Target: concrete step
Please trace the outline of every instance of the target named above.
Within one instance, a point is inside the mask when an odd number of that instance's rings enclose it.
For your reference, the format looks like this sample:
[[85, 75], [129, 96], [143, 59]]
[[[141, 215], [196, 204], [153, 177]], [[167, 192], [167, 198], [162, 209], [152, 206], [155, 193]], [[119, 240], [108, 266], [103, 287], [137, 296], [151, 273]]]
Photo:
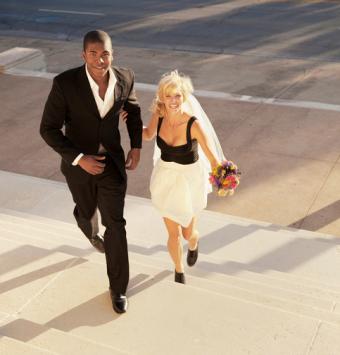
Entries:
[[202, 354], [222, 354], [227, 347], [227, 354], [288, 354], [293, 348], [296, 354], [305, 354], [320, 326], [327, 326], [333, 335], [340, 331], [338, 322], [305, 316], [274, 307], [247, 301], [232, 296], [190, 285], [181, 285], [168, 280], [169, 272], [163, 271], [149, 272], [137, 265], [137, 275], [132, 269], [131, 286], [128, 292], [130, 302], [129, 313], [119, 317], [112, 310], [101, 264], [88, 262], [66, 270], [47, 288], [30, 302], [20, 313], [21, 319], [26, 319], [35, 324], [39, 324], [107, 346], [111, 346], [124, 352], [135, 354]]
[[[304, 303], [324, 309], [332, 309], [340, 298], [340, 293], [320, 287], [314, 288], [307, 285], [301, 284], [300, 280], [296, 280], [295, 283], [282, 282], [272, 277], [265, 275], [249, 272], [242, 276], [238, 275], [231, 275], [207, 271], [204, 267], [204, 263], [200, 261], [195, 268], [187, 270], [189, 274], [196, 276], [210, 279], [235, 286], [252, 292], [260, 289], [268, 295]], [[81, 236], [77, 239], [71, 239], [67, 241], [65, 237], [58, 238], [58, 235], [51, 237], [50, 232], [46, 232], [44, 228], [48, 227], [48, 231], [53, 230], [55, 225], [59, 225], [59, 222], [45, 220], [42, 225], [39, 220], [38, 226], [33, 227], [32, 219], [28, 225], [22, 218], [16, 217], [12, 220], [11, 216], [7, 215], [6, 218], [2, 214], [0, 221], [1, 236], [19, 243], [26, 242], [29, 238], [30, 244], [38, 248], [44, 248], [50, 250], [47, 254], [60, 252], [75, 256], [85, 258], [97, 262], [103, 262], [103, 257], [99, 254], [91, 247], [86, 239]], [[154, 265], [163, 268], [167, 268], [171, 265], [167, 251], [160, 252], [155, 256], [143, 256], [142, 253], [132, 252], [130, 247], [131, 260], [139, 262]], [[218, 264], [222, 260], [217, 260], [210, 257], [209, 262]], [[144, 245], [139, 245], [139, 248], [147, 249], [151, 247], [144, 243]], [[15, 232], [13, 232], [11, 223], [15, 223]], [[7, 218], [10, 221], [8, 226], [4, 220]], [[34, 230], [34, 235], [32, 236], [30, 227]], [[70, 244], [62, 244], [59, 242], [65, 242]], [[42, 231], [39, 226], [44, 226]]]
[[15, 47], [0, 53], [0, 73], [4, 73], [4, 72], [14, 68], [19, 69], [37, 71], [46, 71], [46, 66], [45, 57], [43, 53], [40, 49], [28, 48], [19, 47]]
[[[200, 246], [200, 252], [199, 261], [194, 269], [188, 269], [189, 272], [198, 269], [207, 277], [212, 274], [217, 274], [222, 275], [233, 276], [255, 282], [262, 282], [266, 285], [281, 288], [291, 288], [302, 293], [306, 290], [318, 296], [324, 294], [334, 298], [340, 296], [340, 287], [339, 283], [332, 284], [325, 282], [318, 275], [315, 279], [313, 274], [302, 276], [298, 274], [287, 272], [283, 272], [275, 270], [258, 268], [254, 267], [247, 269], [247, 267], [238, 264], [234, 265], [232, 261], [228, 260], [228, 257], [223, 257], [205, 253]], [[140, 239], [137, 241], [129, 237], [129, 251], [138, 254], [147, 255], [151, 258], [160, 262], [170, 259], [165, 245], [156, 245]], [[338, 248], [336, 245], [336, 253], [332, 261], [330, 259], [327, 263], [338, 262]], [[183, 252], [186, 256], [186, 245]], [[169, 265], [168, 261], [165, 265]]]
[[[289, 237], [289, 236], [293, 235], [309, 239], [317, 240], [334, 244], [340, 245], [340, 238], [334, 235], [301, 229], [297, 229], [289, 227], [274, 224], [267, 222], [249, 219], [244, 218], [236, 216], [228, 216], [229, 223], [231, 222], [240, 224], [246, 226], [256, 225], [259, 228], [276, 232], [283, 233]], [[213, 225], [216, 223], [221, 223], [221, 221], [226, 221], [226, 215], [222, 213], [206, 210], [204, 213], [210, 222], [209, 224]], [[145, 199], [144, 203], [147, 204], [147, 200]]]
[[[321, 234], [309, 232], [291, 231], [282, 230], [280, 226], [266, 226], [262, 223], [256, 224], [251, 221], [205, 211], [201, 219], [201, 257], [205, 264], [207, 271], [232, 274], [243, 274], [248, 277], [252, 273], [270, 276], [267, 281], [270, 282], [272, 277], [288, 283], [292, 281], [298, 285], [302, 283], [314, 287], [320, 287], [340, 292], [339, 281], [333, 270], [329, 265], [328, 260], [340, 259], [339, 239], [328, 235], [323, 238]], [[127, 200], [127, 219], [134, 222], [127, 225], [129, 240], [132, 247], [138, 248], [138, 244], [146, 240], [150, 242], [150, 250], [160, 250], [164, 249], [166, 233], [161, 221], [148, 200], [129, 196]], [[78, 238], [80, 233], [76, 229], [74, 222], [70, 217], [72, 232], [66, 234]], [[64, 235], [63, 229], [69, 230], [65, 222], [60, 230], [56, 228], [60, 235]], [[150, 224], [145, 227], [145, 220], [153, 220], [151, 231]], [[219, 264], [209, 262], [210, 256], [219, 261]], [[228, 236], [223, 232], [224, 228], [228, 232]], [[62, 187], [57, 185], [59, 191]], [[337, 269], [340, 265], [334, 265]], [[32, 218], [36, 219], [40, 216]]]
[[[224, 285], [227, 285], [236, 289], [252, 293], [299, 303], [325, 310], [332, 311], [334, 310], [334, 306], [340, 302], [340, 295], [336, 293], [331, 293], [323, 292], [319, 289], [311, 289], [306, 287], [296, 290], [293, 286], [278, 283], [275, 285], [268, 283], [266, 278], [249, 279], [238, 276], [222, 274], [211, 272], [207, 273], [205, 270], [200, 268], [199, 262], [192, 268], [186, 267], [185, 270], [188, 280], [195, 279], [199, 279], [206, 280]], [[169, 269], [169, 265], [171, 265], [170, 258], [168, 255], [168, 261], [159, 259], [146, 257], [142, 255], [132, 253], [130, 258], [133, 262], [147, 267], [161, 269]], [[191, 285], [190, 281], [187, 282]]]
[[[206, 270], [221, 273], [236, 274], [252, 272], [272, 275], [287, 282], [291, 281], [314, 287], [320, 287], [335, 290], [339, 290], [339, 280], [333, 269], [339, 269], [340, 265], [334, 261], [340, 255], [337, 248], [340, 241], [333, 236], [322, 235], [309, 232], [295, 232], [279, 226], [242, 219], [227, 215], [204, 211], [199, 220], [199, 229], [201, 233], [201, 261], [203, 256], [211, 256], [222, 261], [220, 264], [205, 262]], [[6, 172], [0, 172], [0, 180], [6, 182], [6, 188], [0, 196], [0, 205], [13, 210], [74, 223], [72, 214], [73, 206], [72, 200], [65, 184]], [[126, 214], [129, 239], [148, 240], [154, 242], [155, 249], [164, 248], [166, 232], [160, 217], [151, 205], [149, 200], [127, 196], [126, 201]], [[145, 221], [153, 221], [146, 225]]]
[[[190, 274], [190, 286], [205, 290], [244, 301], [267, 306], [313, 318], [318, 319], [338, 325], [340, 324], [340, 314], [336, 314], [334, 310], [335, 306], [339, 301], [340, 297], [333, 297], [323, 298], [322, 295], [311, 295], [306, 292], [300, 293], [284, 289], [283, 287], [277, 288], [269, 286], [264, 282], [251, 282], [247, 280], [243, 280], [235, 276], [230, 276], [211, 273], [206, 278], [206, 274], [198, 270]], [[136, 273], [149, 274], [151, 270], [155, 270], [159, 274], [166, 268], [162, 259], [147, 256], [140, 254], [132, 253], [130, 257], [132, 270]], [[8, 231], [10, 235], [9, 240], [19, 243], [28, 242], [32, 243], [27, 233], [18, 234], [18, 231], [14, 232]], [[92, 262], [102, 264], [104, 269], [104, 261], [102, 255], [94, 253], [97, 257], [92, 259], [86, 258], [84, 254], [81, 259], [85, 258]], [[62, 248], [52, 248], [45, 256], [55, 253], [63, 254]], [[172, 270], [166, 280], [172, 283], [173, 279]], [[36, 244], [36, 248], [41, 248], [40, 242]], [[45, 242], [51, 247], [54, 242]]]
[[[281, 294], [279, 289], [270, 289], [261, 284], [255, 285], [251, 285], [243, 283], [241, 287], [225, 280], [200, 277], [191, 274], [187, 276], [187, 283], [184, 287], [192, 287], [198, 290], [202, 290], [215, 293], [221, 296], [255, 304], [306, 317], [340, 326], [340, 309], [335, 313], [335, 301], [318, 299], [305, 294], [299, 294], [283, 290]], [[161, 273], [165, 269], [159, 268], [154, 264], [152, 265], [146, 263], [136, 262], [132, 256], [131, 269], [144, 275], [156, 275]], [[169, 271], [169, 275], [163, 279], [173, 283], [173, 271]]]
[[[60, 220], [43, 217], [37, 215], [33, 215], [28, 213], [20, 212], [8, 209], [0, 208], [0, 221], [5, 221], [10, 225], [14, 227], [20, 224], [22, 228], [27, 227], [34, 231], [36, 230], [38, 231], [47, 230], [49, 234], [54, 235], [61, 238], [79, 240], [79, 237], [83, 235], [75, 223], [65, 222]], [[53, 229], [51, 229], [51, 225], [53, 225]], [[22, 221], [25, 220], [25, 223]]]
[[[6, 223], [0, 223], [0, 228], [3, 232], [2, 236], [6, 235], [13, 241], [19, 239], [21, 241], [28, 236], [36, 241], [35, 244], [38, 247], [50, 248], [52, 242], [59, 246], [54, 251], [69, 252], [71, 255], [85, 257], [96, 258], [97, 255], [87, 241], [73, 225], [67, 226], [74, 234], [74, 238], [65, 234], [55, 233], [56, 226], [66, 227], [67, 223], [62, 223], [46, 219], [40, 219], [38, 223], [32, 222], [32, 219], [28, 222], [21, 217], [1, 214], [1, 221], [6, 221]], [[289, 282], [285, 280], [281, 282], [279, 276], [283, 279], [282, 273], [275, 273], [274, 277], [267, 274], [260, 274], [253, 272], [245, 271], [237, 273], [238, 278], [248, 278], [251, 282], [253, 278], [256, 283], [262, 282], [262, 284], [280, 288], [291, 288], [302, 294], [307, 287], [307, 292], [319, 297], [325, 296], [326, 298], [333, 297], [337, 297], [339, 294], [336, 289], [329, 289], [328, 285], [319, 284], [315, 285], [315, 281], [309, 286], [310, 280], [301, 279], [291, 276]], [[141, 240], [136, 241], [129, 237], [130, 251], [140, 254], [147, 250], [151, 250], [156, 246]], [[200, 260], [198, 266], [206, 276], [210, 274], [220, 274], [212, 272], [205, 268], [205, 264], [222, 264], [223, 261], [217, 258], [209, 257], [200, 253]], [[153, 257], [166, 260], [166, 265], [168, 265], [169, 256], [164, 246], [162, 250], [153, 255]], [[223, 275], [228, 275], [228, 273], [219, 273]], [[31, 230], [35, 231], [32, 236]], [[12, 231], [15, 227], [15, 233]]]
[[[68, 252], [74, 256], [86, 256], [90, 258], [96, 258], [97, 254], [92, 252], [95, 250], [90, 246], [88, 242], [74, 225], [40, 217], [31, 216], [27, 214], [21, 213], [14, 216], [2, 213], [0, 216], [0, 226], [5, 234], [9, 235], [11, 240], [20, 239], [20, 234], [24, 238], [28, 235], [36, 240], [36, 247], [44, 246], [49, 248], [49, 242], [58, 244], [58, 251]], [[235, 273], [232, 267], [222, 269], [221, 265], [227, 261], [220, 258], [200, 253], [200, 261], [195, 269], [199, 269], [207, 278], [209, 274], [220, 275], [225, 275], [230, 277], [237, 276], [238, 279], [246, 279], [250, 282], [260, 283], [267, 287], [290, 290], [294, 292], [308, 294], [314, 297], [319, 297], [328, 299], [338, 298], [340, 292], [340, 288], [336, 285], [330, 285], [319, 280], [314, 280], [310, 277], [308, 278], [293, 274], [279, 272], [275, 270], [266, 270], [264, 274], [263, 269], [257, 272], [246, 270], [239, 270]], [[169, 260], [165, 245], [155, 245], [142, 239], [135, 240], [129, 236], [130, 252], [135, 252], [135, 254], [146, 254], [160, 260]], [[217, 265], [217, 271], [211, 271], [213, 265]], [[59, 228], [63, 228], [58, 233], [54, 232]], [[12, 232], [14, 226], [16, 231], [14, 236]], [[29, 232], [34, 229], [34, 236]], [[152, 254], [148, 252], [155, 250]]]
[[[62, 351], [86, 344], [85, 339], [94, 346], [98, 343], [106, 350], [111, 348], [118, 352], [138, 354], [159, 354], [161, 343], [162, 354], [186, 354], [190, 350], [194, 354], [220, 353], [228, 343], [228, 354], [288, 354], [293, 349], [298, 354], [306, 353], [313, 339], [316, 347], [324, 348], [325, 344], [331, 344], [331, 351], [339, 350], [335, 336], [340, 330], [340, 316], [332, 305], [336, 293], [327, 294], [327, 298], [311, 296], [307, 293], [301, 295], [289, 289], [279, 294], [282, 287], [268, 287], [266, 275], [258, 274], [259, 279], [264, 278], [262, 282], [243, 279], [236, 275], [228, 275], [207, 271], [203, 264], [203, 269], [199, 269], [200, 261], [194, 269], [188, 269], [187, 276], [188, 282], [186, 286], [173, 283], [173, 270], [168, 270], [171, 263], [165, 250], [150, 254], [130, 251], [131, 269], [131, 280], [128, 292], [130, 303], [129, 313], [121, 317], [114, 314], [109, 300], [103, 255], [93, 251], [83, 237], [66, 239], [50, 232], [60, 222], [46, 219], [35, 224], [34, 220], [16, 216], [0, 217], [0, 238], [7, 243], [1, 243], [5, 256], [12, 258], [18, 266], [2, 275], [2, 285], [10, 284], [0, 298], [0, 305], [2, 296], [19, 302], [18, 294], [23, 293], [29, 301], [18, 303], [13, 322], [9, 322], [5, 328], [14, 340], [22, 340], [20, 329], [33, 329], [28, 343], [35, 347], [39, 345], [49, 353], [57, 348], [58, 341]], [[144, 243], [135, 240], [135, 245], [144, 250], [158, 246], [149, 241]], [[27, 288], [39, 277], [44, 281], [28, 295]], [[28, 232], [34, 227], [33, 236]], [[60, 228], [69, 226], [62, 224]], [[326, 330], [319, 336], [322, 329]]]
[[[44, 351], [42, 353], [66, 355], [75, 354], [92, 355], [96, 354], [105, 355], [120, 355], [127, 354], [111, 346], [107, 346], [86, 338], [79, 336], [50, 327], [45, 326], [22, 318], [8, 320], [1, 328], [1, 333], [8, 341], [11, 346], [8, 350], [17, 349], [18, 351], [22, 350], [22, 346], [25, 344], [29, 346], [34, 350]], [[24, 351], [17, 353], [23, 355]], [[12, 352], [7, 353], [12, 355]]]
[[55, 355], [59, 354], [57, 352], [53, 352], [43, 349], [40, 348], [12, 338], [4, 336], [2, 336], [0, 340], [0, 354], [3, 355], [24, 355], [22, 354], [29, 355], [49, 355], [53, 354]]

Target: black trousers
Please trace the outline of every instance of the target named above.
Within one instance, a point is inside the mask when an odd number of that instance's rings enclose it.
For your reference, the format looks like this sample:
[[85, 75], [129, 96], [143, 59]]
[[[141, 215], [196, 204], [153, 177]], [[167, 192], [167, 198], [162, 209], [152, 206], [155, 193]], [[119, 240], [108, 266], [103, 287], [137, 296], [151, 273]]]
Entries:
[[129, 279], [129, 266], [127, 242], [125, 226], [126, 222], [123, 216], [127, 182], [126, 177], [123, 177], [111, 158], [107, 154], [105, 162], [106, 165], [103, 173], [98, 175], [89, 175], [87, 181], [76, 181], [66, 176], [67, 183], [75, 203], [74, 214], [78, 225], [86, 237], [90, 238], [98, 233], [98, 229], [97, 207], [101, 215], [102, 223], [106, 228], [104, 235], [104, 239], [107, 273], [112, 290], [116, 293], [125, 293], [126, 291]]

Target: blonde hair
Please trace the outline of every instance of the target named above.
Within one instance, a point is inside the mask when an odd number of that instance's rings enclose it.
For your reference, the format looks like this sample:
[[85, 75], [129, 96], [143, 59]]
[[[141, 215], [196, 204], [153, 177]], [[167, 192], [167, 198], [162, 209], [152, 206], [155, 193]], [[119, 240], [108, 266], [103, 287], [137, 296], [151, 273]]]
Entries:
[[183, 102], [185, 102], [189, 96], [193, 91], [193, 86], [191, 80], [188, 76], [184, 76], [183, 74], [179, 74], [177, 70], [175, 70], [168, 73], [164, 74], [159, 82], [157, 91], [151, 107], [150, 109], [152, 113], [157, 113], [159, 117], [163, 117], [165, 115], [166, 111], [164, 103], [164, 96], [171, 94], [176, 91], [180, 91], [183, 96]]

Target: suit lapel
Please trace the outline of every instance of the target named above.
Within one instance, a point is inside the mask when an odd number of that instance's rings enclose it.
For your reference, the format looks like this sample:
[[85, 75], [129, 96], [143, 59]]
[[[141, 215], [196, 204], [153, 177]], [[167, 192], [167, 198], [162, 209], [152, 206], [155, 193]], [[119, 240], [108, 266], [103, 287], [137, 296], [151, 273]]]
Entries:
[[100, 114], [94, 97], [92, 92], [91, 87], [86, 74], [85, 65], [84, 65], [80, 68], [79, 77], [79, 90], [81, 97], [82, 95], [84, 105], [88, 105], [89, 111], [96, 115], [99, 119], [100, 118]]
[[120, 101], [122, 96], [124, 92], [125, 84], [126, 84], [125, 79], [121, 74], [119, 70], [118, 71], [116, 67], [113, 67], [112, 69], [117, 81], [116, 83], [115, 90], [115, 102], [118, 101]]
[[117, 78], [117, 80], [114, 90], [114, 102], [116, 102], [120, 101], [122, 95], [123, 89], [122, 84]]
[[121, 108], [121, 103], [124, 87], [124, 81], [123, 81], [121, 76], [117, 70], [113, 67], [112, 69], [117, 81], [116, 82], [114, 90], [114, 103], [112, 107], [107, 113], [103, 119], [104, 119], [108, 117], [113, 114], [114, 115], [116, 114], [117, 110]]

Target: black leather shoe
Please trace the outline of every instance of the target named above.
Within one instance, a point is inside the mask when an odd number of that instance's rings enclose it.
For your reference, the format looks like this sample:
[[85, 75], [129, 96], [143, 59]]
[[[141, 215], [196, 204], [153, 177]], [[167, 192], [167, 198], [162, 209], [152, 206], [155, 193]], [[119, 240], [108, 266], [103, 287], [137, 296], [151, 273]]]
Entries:
[[110, 294], [113, 308], [116, 313], [124, 313], [127, 311], [128, 305], [128, 300], [126, 296], [126, 295], [119, 293], [114, 293], [110, 287]]
[[104, 241], [102, 237], [98, 235], [95, 236], [90, 238], [89, 237], [90, 242], [99, 252], [103, 253], [105, 252]]
[[184, 273], [178, 273], [175, 269], [175, 282], [185, 284], [185, 277]]
[[189, 267], [193, 266], [196, 262], [198, 258], [198, 243], [197, 241], [197, 246], [195, 250], [192, 250], [188, 249], [187, 256], [187, 263]]

